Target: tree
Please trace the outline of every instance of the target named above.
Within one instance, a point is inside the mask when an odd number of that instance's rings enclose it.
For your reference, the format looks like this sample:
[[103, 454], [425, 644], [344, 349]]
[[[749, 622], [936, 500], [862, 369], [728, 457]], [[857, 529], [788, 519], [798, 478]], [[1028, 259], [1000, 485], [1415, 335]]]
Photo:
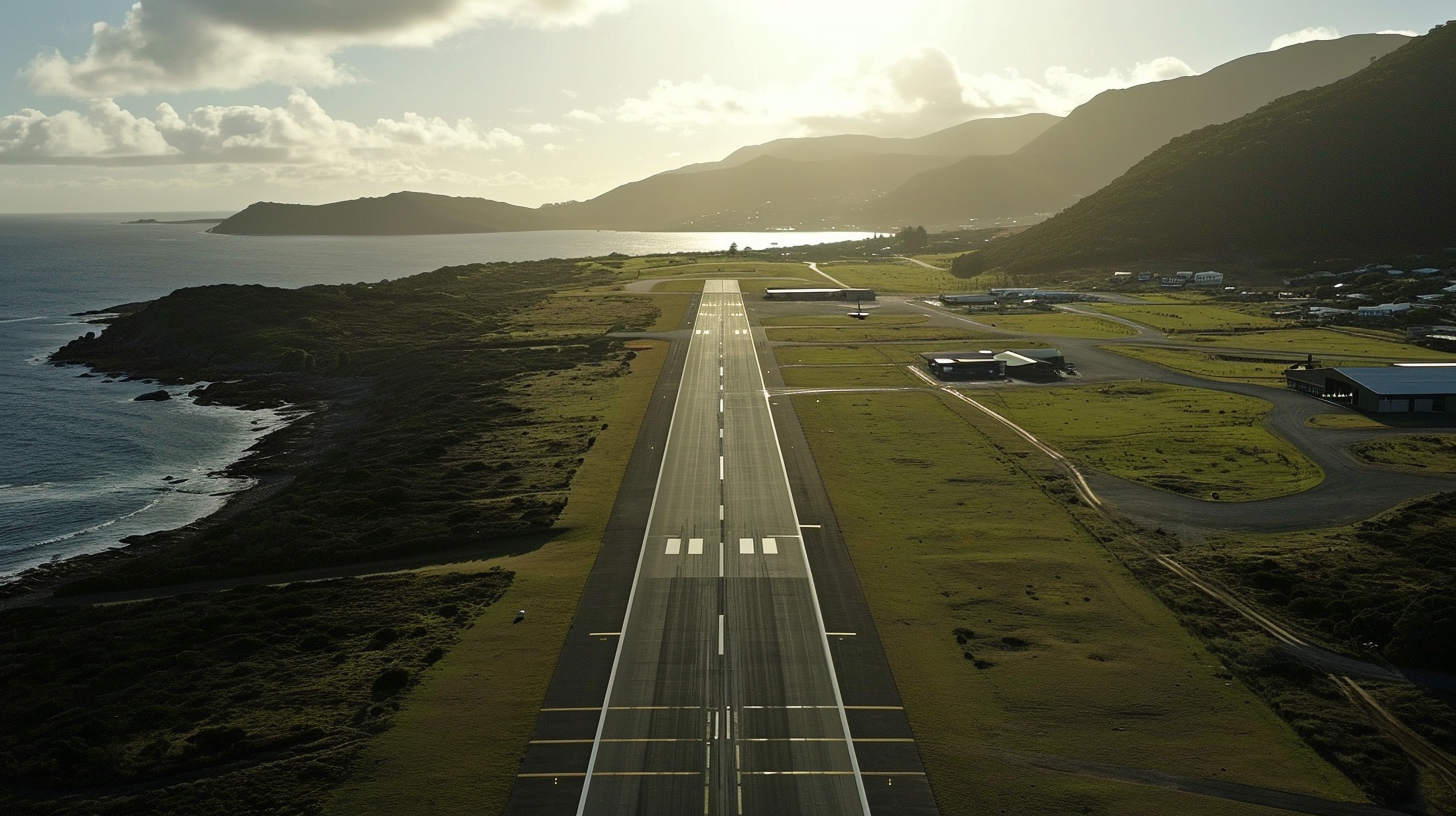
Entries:
[[738, 246], [736, 242], [732, 242], [729, 247], [728, 254], [732, 255], [736, 255], [738, 252]]
[[896, 238], [901, 249], [909, 251], [923, 249], [928, 246], [929, 242], [927, 230], [922, 226], [906, 226], [897, 231]]

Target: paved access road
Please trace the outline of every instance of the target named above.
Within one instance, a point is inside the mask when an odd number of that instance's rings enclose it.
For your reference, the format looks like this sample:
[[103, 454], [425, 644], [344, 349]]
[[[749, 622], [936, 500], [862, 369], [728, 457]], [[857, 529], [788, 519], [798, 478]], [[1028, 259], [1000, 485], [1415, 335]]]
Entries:
[[750, 328], [736, 281], [707, 281], [693, 329], [646, 534], [578, 809], [581, 814], [736, 813], [767, 814], [867, 814], [868, 808], [783, 461]]

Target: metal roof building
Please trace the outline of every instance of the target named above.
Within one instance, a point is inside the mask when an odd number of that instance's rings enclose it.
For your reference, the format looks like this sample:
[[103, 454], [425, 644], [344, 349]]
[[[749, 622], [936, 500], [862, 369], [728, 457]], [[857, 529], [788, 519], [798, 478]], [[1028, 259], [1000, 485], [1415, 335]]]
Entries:
[[764, 299], [769, 300], [803, 300], [872, 301], [876, 300], [876, 293], [874, 289], [852, 288], [769, 288], [765, 290]]
[[1456, 412], [1456, 365], [1430, 364], [1405, 364], [1388, 366], [1292, 369], [1285, 372], [1287, 387], [1319, 398], [1373, 412]]

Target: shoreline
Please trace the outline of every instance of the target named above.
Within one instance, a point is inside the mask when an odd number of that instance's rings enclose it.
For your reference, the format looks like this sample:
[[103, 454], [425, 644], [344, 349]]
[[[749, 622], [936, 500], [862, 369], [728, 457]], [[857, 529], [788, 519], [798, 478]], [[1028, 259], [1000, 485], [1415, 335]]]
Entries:
[[[317, 383], [280, 383], [239, 381], [179, 383], [174, 377], [161, 377], [146, 370], [57, 359], [63, 348], [50, 353], [47, 362], [58, 367], [82, 366], [92, 374], [116, 379], [154, 380], [167, 385], [192, 385], [193, 405], [243, 411], [272, 410], [278, 424], [262, 433], [236, 460], [213, 472], [226, 478], [248, 480], [247, 487], [224, 494], [221, 506], [180, 526], [125, 536], [106, 549], [76, 554], [23, 569], [0, 580], [0, 610], [44, 603], [56, 598], [59, 588], [79, 580], [104, 576], [112, 567], [153, 551], [183, 544], [215, 526], [226, 523], [282, 491], [321, 447], [341, 418], [336, 403], [351, 401], [364, 389], [352, 383], [332, 394], [304, 393], [316, 390]], [[286, 392], [293, 392], [300, 399], [281, 401]], [[115, 309], [101, 311], [114, 315]]]

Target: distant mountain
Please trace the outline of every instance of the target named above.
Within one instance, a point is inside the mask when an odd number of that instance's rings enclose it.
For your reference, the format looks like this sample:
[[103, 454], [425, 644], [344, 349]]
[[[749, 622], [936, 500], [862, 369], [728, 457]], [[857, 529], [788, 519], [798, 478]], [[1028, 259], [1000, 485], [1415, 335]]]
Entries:
[[816, 161], [795, 160], [765, 155], [736, 166], [687, 174], [664, 173], [618, 187], [590, 201], [553, 206], [553, 214], [573, 228], [670, 231], [772, 228], [826, 228], [864, 226], [855, 214], [869, 201], [925, 171], [955, 161], [947, 156], [879, 154], [857, 154]]
[[1211, 126], [1172, 141], [1100, 191], [1044, 223], [965, 258], [957, 266], [964, 275], [992, 268], [1033, 271], [1096, 263], [1194, 253], [1280, 253], [1310, 250], [1326, 253], [1409, 251], [1456, 246], [1456, 96], [1456, 26], [1448, 25], [1419, 38], [1340, 82], [1285, 97], [1233, 122]]
[[533, 209], [488, 200], [408, 193], [317, 206], [258, 203], [217, 225], [215, 232], [249, 234], [431, 234], [555, 229], [714, 230], [791, 227], [888, 229], [899, 225], [956, 226], [978, 219], [1056, 212], [1094, 191], [1175, 136], [1247, 113], [1282, 95], [1342, 79], [1407, 41], [1401, 35], [1363, 35], [1309, 43], [1235, 60], [1201, 75], [1102, 93], [1061, 120], [1043, 114], [975, 120], [911, 140], [852, 135], [780, 140], [740, 149], [719, 162], [692, 165], [618, 187], [594, 199]]
[[896, 138], [861, 135], [840, 135], [781, 139], [738, 149], [721, 161], [691, 165], [668, 172], [673, 173], [692, 173], [738, 166], [764, 156], [805, 161], [823, 161], [858, 155], [879, 155], [888, 154], [955, 157], [1006, 155], [1016, 152], [1059, 122], [1061, 118], [1048, 114], [1035, 113], [1012, 117], [976, 119], [915, 138]]
[[1229, 121], [1287, 94], [1321, 86], [1347, 77], [1409, 41], [1406, 36], [1370, 34], [1305, 43], [1237, 59], [1200, 75], [1150, 83], [1098, 94], [1010, 157], [975, 156], [919, 176], [871, 205], [865, 213], [869, 220], [886, 223], [920, 223], [941, 226], [960, 225], [974, 219], [1056, 212], [1100, 188], [1171, 139], [1209, 125]]
[[316, 206], [258, 203], [223, 222], [213, 232], [245, 234], [428, 234], [553, 229], [700, 230], [787, 227], [841, 228], [865, 225], [859, 212], [866, 204], [925, 171], [981, 151], [1006, 153], [1019, 149], [1060, 119], [1043, 113], [1016, 117], [976, 120], [916, 138], [900, 139], [853, 135], [781, 140], [740, 149], [721, 162], [693, 165], [618, 187], [592, 200], [532, 209], [487, 200], [407, 193]]
[[210, 231], [215, 233], [266, 235], [282, 234], [305, 235], [398, 235], [474, 233], [544, 229], [548, 221], [539, 210], [479, 198], [461, 198], [413, 192], [400, 192], [377, 198], [364, 198], [315, 206], [259, 202], [224, 220]]

